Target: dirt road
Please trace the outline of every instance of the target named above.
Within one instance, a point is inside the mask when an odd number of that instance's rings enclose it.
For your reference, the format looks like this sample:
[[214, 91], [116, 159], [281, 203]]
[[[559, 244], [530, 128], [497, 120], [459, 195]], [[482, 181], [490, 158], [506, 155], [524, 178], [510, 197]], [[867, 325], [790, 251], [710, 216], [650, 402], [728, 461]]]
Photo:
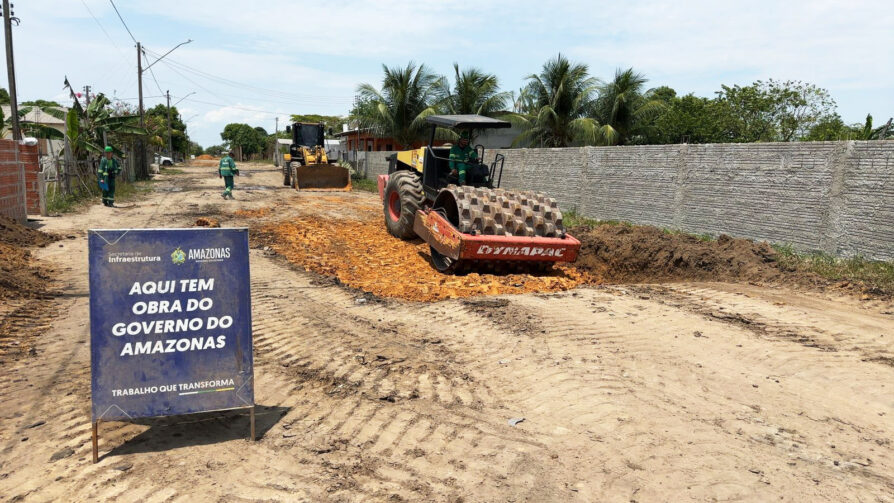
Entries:
[[[273, 167], [244, 168], [233, 201], [222, 201], [213, 168], [186, 168], [184, 174], [161, 176], [149, 198], [116, 210], [96, 205], [83, 213], [43, 219], [44, 230], [77, 236], [33, 252], [58, 271], [57, 297], [45, 302], [51, 327], [34, 340], [35, 352], [0, 366], [0, 495], [10, 501], [661, 501], [894, 501], [894, 309], [890, 304], [743, 284], [701, 283], [583, 287], [558, 292], [478, 297], [423, 303], [375, 297], [298, 268], [271, 250], [253, 249], [251, 257], [259, 442], [246, 441], [247, 417], [231, 413], [102, 425], [100, 464], [90, 464], [88, 303], [86, 237], [87, 228], [191, 226], [199, 216], [216, 218], [224, 225], [260, 226], [305, 215], [356, 221], [382, 211], [372, 193], [300, 194], [283, 187]], [[34, 312], [35, 323], [48, 321]]]

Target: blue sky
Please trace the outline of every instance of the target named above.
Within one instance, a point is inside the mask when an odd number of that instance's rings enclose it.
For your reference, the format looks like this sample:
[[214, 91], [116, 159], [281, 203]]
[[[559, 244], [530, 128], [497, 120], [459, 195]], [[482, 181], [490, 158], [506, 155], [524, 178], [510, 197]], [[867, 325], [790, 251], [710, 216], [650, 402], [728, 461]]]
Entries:
[[[516, 90], [557, 51], [589, 66], [592, 75], [608, 79], [617, 67], [633, 67], [650, 78], [649, 86], [669, 85], [679, 92], [711, 97], [721, 84], [747, 84], [759, 79], [803, 80], [829, 89], [845, 122], [860, 122], [871, 112], [878, 123], [894, 114], [894, 67], [889, 49], [894, 45], [894, 11], [887, 2], [843, 1], [632, 1], [627, 3], [590, 1], [422, 1], [331, 2], [199, 0], [115, 1], [134, 36], [152, 53], [161, 54], [185, 39], [194, 39], [153, 67], [158, 85], [148, 73], [143, 82], [146, 108], [164, 101], [159, 90], [170, 90], [174, 102], [194, 91], [178, 105], [192, 138], [204, 146], [220, 143], [219, 133], [228, 122], [245, 122], [272, 131], [278, 115], [281, 128], [290, 113], [345, 114], [350, 108], [356, 87], [360, 82], [380, 83], [382, 65], [404, 65], [411, 60], [424, 63], [440, 74], [450, 74], [454, 62], [497, 74], [505, 90]], [[22, 24], [14, 29], [19, 99], [54, 98], [65, 103], [62, 79], [136, 103], [137, 89], [135, 45], [107, 0], [36, 0], [12, 3]], [[2, 86], [8, 81], [3, 67]]]

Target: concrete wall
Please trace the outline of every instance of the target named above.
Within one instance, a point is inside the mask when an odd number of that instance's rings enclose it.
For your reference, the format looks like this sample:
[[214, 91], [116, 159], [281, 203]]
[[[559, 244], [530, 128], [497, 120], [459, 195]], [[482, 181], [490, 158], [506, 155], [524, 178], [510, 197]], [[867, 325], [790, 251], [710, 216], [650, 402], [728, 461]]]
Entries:
[[[502, 186], [511, 189], [541, 191], [556, 198], [563, 210], [575, 209], [584, 216], [607, 220], [622, 220], [697, 233], [722, 234], [788, 244], [802, 250], [819, 250], [839, 256], [862, 255], [872, 259], [894, 260], [894, 141], [852, 142], [838, 142], [676, 145], [489, 150], [485, 156], [488, 164], [498, 152], [506, 157]], [[368, 152], [367, 173], [369, 178], [387, 172], [386, 152]]]

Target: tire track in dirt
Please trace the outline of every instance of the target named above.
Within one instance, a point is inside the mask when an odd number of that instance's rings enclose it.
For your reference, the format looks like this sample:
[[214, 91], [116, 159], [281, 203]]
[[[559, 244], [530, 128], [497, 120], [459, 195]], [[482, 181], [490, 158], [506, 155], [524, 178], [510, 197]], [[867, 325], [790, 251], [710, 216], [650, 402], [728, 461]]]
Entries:
[[[679, 308], [742, 327], [760, 336], [773, 340], [794, 341], [806, 347], [828, 352], [842, 352], [832, 358], [847, 355], [854, 355], [865, 361], [891, 365], [894, 360], [894, 318], [880, 314], [873, 314], [874, 309], [868, 309], [849, 299], [838, 299], [834, 302], [810, 298], [810, 305], [805, 305], [799, 296], [781, 296], [774, 298], [757, 298], [749, 293], [749, 287], [737, 287], [737, 291], [727, 291], [729, 285], [718, 288], [694, 285], [636, 286], [636, 291], [655, 296], [662, 301]], [[852, 313], [861, 311], [857, 319]]]
[[[715, 320], [707, 323], [699, 316], [663, 304], [627, 289], [582, 290], [545, 296], [513, 296], [492, 308], [506, 315], [480, 314], [479, 321], [468, 322], [469, 305], [453, 302], [402, 309], [401, 318], [422, 328], [431, 318], [456, 336], [444, 343], [463, 355], [473, 378], [491, 383], [492, 393], [511, 406], [512, 414], [528, 417], [522, 425], [551, 453], [572, 453], [584, 467], [568, 470], [588, 494], [627, 494], [647, 499], [676, 492], [722, 498], [763, 496], [795, 487], [819, 498], [840, 497], [849, 501], [884, 494], [892, 482], [884, 468], [891, 465], [883, 416], [844, 419], [836, 413], [850, 406], [832, 399], [813, 406], [809, 397], [829, 394], [824, 384], [813, 384], [814, 377], [828, 367], [823, 353], [781, 340], [787, 351], [775, 348], [768, 359], [765, 343], [741, 328]], [[847, 367], [831, 380], [843, 383], [833, 396], [858, 397], [863, 389], [883, 390], [884, 375], [863, 380], [859, 368]], [[834, 492], [813, 482], [813, 478], [838, 482]], [[691, 340], [705, 341], [705, 350], [690, 355]], [[886, 408], [880, 395], [863, 393], [868, 401]], [[727, 369], [742, 366], [750, 371], [731, 375]], [[527, 330], [517, 331], [517, 318], [524, 317]], [[845, 453], [840, 445], [863, 448]], [[840, 421], [854, 426], [843, 432]], [[801, 362], [793, 365], [794, 354]], [[758, 390], [775, 385], [778, 389]]]

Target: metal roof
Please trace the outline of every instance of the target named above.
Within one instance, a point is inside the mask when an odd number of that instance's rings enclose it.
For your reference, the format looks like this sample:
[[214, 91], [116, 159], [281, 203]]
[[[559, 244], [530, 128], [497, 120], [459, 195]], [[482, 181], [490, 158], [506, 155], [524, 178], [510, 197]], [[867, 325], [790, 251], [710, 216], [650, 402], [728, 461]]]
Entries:
[[[57, 125], [64, 126], [66, 121], [57, 118], [48, 113], [42, 111], [37, 107], [31, 107], [31, 109], [24, 117], [20, 118], [20, 122], [28, 122], [46, 125]], [[4, 117], [9, 117], [11, 114], [11, 107], [8, 105], [2, 105], [2, 110]], [[52, 107], [58, 109], [65, 113], [69, 112], [67, 107]], [[19, 109], [26, 108], [29, 106], [27, 105], [19, 105]]]
[[441, 126], [455, 128], [474, 128], [479, 129], [502, 128], [511, 128], [510, 122], [483, 116], [482, 115], [434, 115], [426, 117], [426, 122]]

